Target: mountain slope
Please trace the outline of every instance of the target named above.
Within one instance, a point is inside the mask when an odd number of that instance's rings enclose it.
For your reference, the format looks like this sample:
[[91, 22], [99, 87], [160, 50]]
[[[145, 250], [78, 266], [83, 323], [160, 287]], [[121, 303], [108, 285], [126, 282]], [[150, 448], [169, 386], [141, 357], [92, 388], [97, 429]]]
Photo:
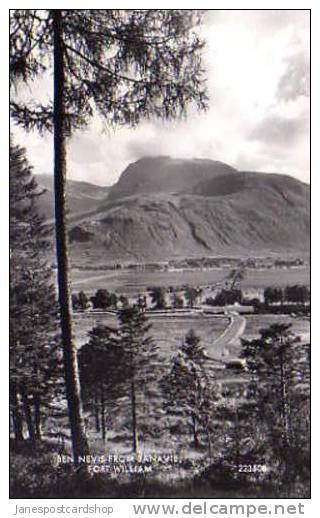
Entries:
[[83, 218], [73, 225], [71, 235], [75, 257], [85, 256], [100, 265], [109, 260], [137, 259], [137, 261], [163, 259], [178, 257], [234, 253], [238, 254], [304, 252], [309, 250], [309, 186], [289, 176], [249, 172], [239, 172], [222, 163], [207, 160], [203, 161], [171, 160], [167, 158], [143, 159], [128, 167], [94, 216]]
[[[102, 201], [106, 199], [110, 188], [109, 187], [99, 186], [81, 181], [67, 180], [67, 198], [70, 214], [77, 214], [94, 210], [99, 206]], [[46, 218], [52, 218], [54, 215], [53, 180], [52, 175], [38, 174], [36, 180], [39, 186], [39, 190], [43, 190], [45, 191], [42, 195], [38, 197], [37, 202], [39, 208]]]
[[159, 192], [192, 193], [195, 186], [201, 181], [207, 181], [218, 175], [236, 173], [236, 170], [224, 163], [205, 159], [175, 159], [168, 157], [158, 156], [160, 157], [145, 157], [129, 165], [121, 175], [118, 182], [111, 188], [110, 195], [113, 199], [137, 194]]

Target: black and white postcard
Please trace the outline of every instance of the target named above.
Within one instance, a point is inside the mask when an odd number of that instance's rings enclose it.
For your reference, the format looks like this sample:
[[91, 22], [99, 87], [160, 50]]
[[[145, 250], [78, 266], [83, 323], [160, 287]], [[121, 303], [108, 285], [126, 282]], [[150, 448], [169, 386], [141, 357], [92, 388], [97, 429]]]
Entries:
[[[188, 499], [170, 514], [214, 514], [215, 499], [310, 499], [310, 9], [47, 9], [10, 9], [10, 29], [10, 498], [16, 500], [15, 515], [28, 513], [18, 499], [108, 499], [96, 513], [111, 514], [112, 499]], [[201, 510], [191, 507], [193, 499], [202, 499]]]

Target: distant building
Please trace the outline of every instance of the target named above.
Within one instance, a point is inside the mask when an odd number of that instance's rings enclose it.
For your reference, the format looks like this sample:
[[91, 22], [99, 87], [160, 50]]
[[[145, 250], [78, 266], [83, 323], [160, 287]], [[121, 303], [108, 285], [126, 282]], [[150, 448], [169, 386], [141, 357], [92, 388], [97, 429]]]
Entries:
[[260, 301], [262, 303], [264, 303], [264, 290], [261, 288], [241, 288], [242, 299], [245, 300], [251, 300], [256, 299]]

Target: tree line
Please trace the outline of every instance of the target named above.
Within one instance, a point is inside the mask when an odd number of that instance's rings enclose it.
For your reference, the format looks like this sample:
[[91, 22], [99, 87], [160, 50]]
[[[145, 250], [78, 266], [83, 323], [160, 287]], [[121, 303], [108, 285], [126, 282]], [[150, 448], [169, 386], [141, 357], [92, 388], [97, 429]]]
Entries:
[[[162, 310], [172, 308], [176, 309], [189, 308], [193, 308], [198, 303], [202, 293], [202, 289], [187, 286], [182, 289], [172, 287], [166, 288], [155, 286], [157, 287], [148, 287], [145, 294], [140, 294], [135, 298], [139, 303], [143, 303], [147, 309]], [[72, 306], [74, 310], [86, 310], [90, 308], [95, 309], [110, 309], [115, 310], [122, 307], [127, 307], [129, 304], [129, 298], [125, 295], [119, 295], [106, 289], [100, 288], [96, 290], [95, 294], [90, 297], [82, 290], [77, 293], [72, 293]], [[148, 303], [147, 294], [150, 298], [150, 303]]]
[[262, 300], [256, 297], [251, 298], [243, 294], [243, 290], [234, 288], [230, 289], [226, 288], [218, 291], [218, 293], [213, 297], [207, 297], [205, 301], [206, 304], [214, 306], [218, 306], [231, 305], [236, 303], [244, 305], [253, 305], [254, 307], [271, 306], [276, 304], [280, 305], [291, 304], [302, 305], [310, 303], [310, 290], [307, 286], [301, 285], [290, 285], [285, 287], [276, 287], [272, 286], [264, 288], [262, 295]]
[[291, 285], [283, 288], [277, 287], [268, 287], [264, 289], [264, 300], [266, 304], [283, 303], [303, 304], [310, 303], [310, 290], [307, 286], [301, 285]]

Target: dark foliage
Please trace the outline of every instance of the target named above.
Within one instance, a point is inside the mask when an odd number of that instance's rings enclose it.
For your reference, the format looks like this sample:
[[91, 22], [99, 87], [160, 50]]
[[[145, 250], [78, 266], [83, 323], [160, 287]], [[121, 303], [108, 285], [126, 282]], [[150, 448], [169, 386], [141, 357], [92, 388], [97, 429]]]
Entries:
[[10, 148], [10, 252], [11, 256], [10, 267], [10, 398], [13, 428], [17, 439], [23, 439], [26, 427], [31, 439], [41, 438], [42, 425], [53, 397], [62, 397], [63, 391], [61, 376], [61, 351], [58, 335], [58, 309], [54, 287], [52, 271], [47, 264], [45, 252], [49, 245], [47, 231], [37, 211], [34, 201], [41, 193], [32, 174], [32, 169], [28, 163], [24, 149], [11, 143]]

